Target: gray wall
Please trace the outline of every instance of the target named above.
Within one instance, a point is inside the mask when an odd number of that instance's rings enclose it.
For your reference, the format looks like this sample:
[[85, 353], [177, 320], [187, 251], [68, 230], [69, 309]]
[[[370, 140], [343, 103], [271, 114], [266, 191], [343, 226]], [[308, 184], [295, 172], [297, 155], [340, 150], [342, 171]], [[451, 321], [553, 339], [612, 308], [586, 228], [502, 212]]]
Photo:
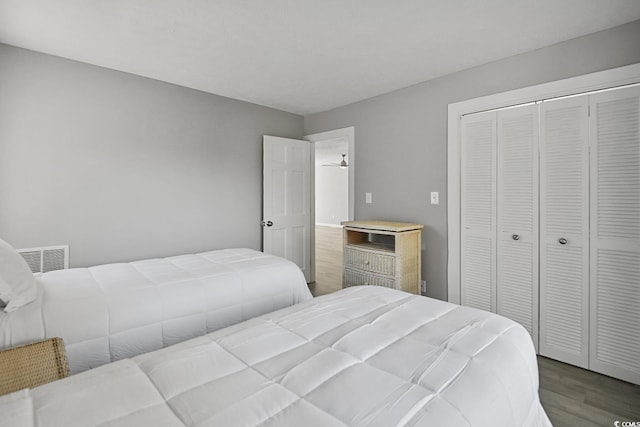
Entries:
[[[427, 282], [429, 296], [446, 300], [447, 236], [446, 191], [447, 169], [447, 105], [454, 102], [640, 62], [640, 20], [625, 25], [425, 82], [417, 85], [326, 112], [305, 117], [305, 135], [355, 125], [355, 147], [357, 163], [355, 167], [356, 219], [384, 219], [425, 223], [423, 242], [423, 277]], [[440, 206], [429, 205], [430, 191], [440, 191]], [[364, 204], [364, 194], [368, 191], [373, 192], [373, 204]]]
[[230, 247], [246, 247], [261, 249], [262, 134], [294, 138], [303, 136], [303, 117], [140, 77], [0, 44], [0, 236], [17, 247], [70, 244], [72, 267]]

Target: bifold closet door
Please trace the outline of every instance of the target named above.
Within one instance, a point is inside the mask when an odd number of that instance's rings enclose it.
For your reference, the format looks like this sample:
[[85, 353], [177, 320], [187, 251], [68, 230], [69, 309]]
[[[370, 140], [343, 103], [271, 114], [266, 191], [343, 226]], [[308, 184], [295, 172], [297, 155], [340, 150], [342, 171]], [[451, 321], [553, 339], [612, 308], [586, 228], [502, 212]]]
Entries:
[[590, 360], [590, 369], [635, 383], [640, 385], [640, 87], [635, 87], [596, 94], [590, 96], [591, 118], [591, 228], [590, 239], [591, 257], [590, 302], [591, 306], [590, 339], [591, 343]]
[[539, 354], [582, 367], [587, 369], [589, 346], [588, 338], [589, 316], [589, 133], [588, 96], [580, 96], [559, 100], [542, 102], [540, 106], [540, 316]]
[[496, 215], [495, 210], [496, 188], [496, 112], [474, 114], [462, 117], [461, 122], [462, 139], [461, 144], [461, 304], [489, 311], [495, 312], [496, 308]]
[[500, 111], [497, 114], [497, 280], [496, 288], [497, 296], [497, 313], [518, 322], [526, 328], [532, 337], [536, 350], [538, 346], [538, 275], [539, 271], [538, 258], [538, 105], [529, 105]]

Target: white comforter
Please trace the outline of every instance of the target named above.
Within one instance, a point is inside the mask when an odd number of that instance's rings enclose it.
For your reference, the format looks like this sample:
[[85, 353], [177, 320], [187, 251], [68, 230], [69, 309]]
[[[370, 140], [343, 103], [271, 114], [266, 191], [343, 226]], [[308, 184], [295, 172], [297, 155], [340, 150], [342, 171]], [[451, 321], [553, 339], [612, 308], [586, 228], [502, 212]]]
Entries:
[[380, 287], [354, 287], [294, 306], [161, 350], [111, 364], [53, 383], [0, 398], [0, 425], [11, 426], [256, 426], [491, 426], [550, 426], [549, 422], [539, 402], [537, 365], [534, 349], [526, 330], [512, 321], [490, 313]]
[[6, 348], [51, 337], [62, 337], [66, 346], [71, 372], [75, 373], [111, 362], [165, 347], [221, 328], [266, 313], [312, 298], [302, 272], [295, 264], [287, 260], [250, 249], [228, 249], [190, 255], [48, 272], [38, 278], [39, 296], [36, 301], [11, 313], [0, 312], [0, 348]]

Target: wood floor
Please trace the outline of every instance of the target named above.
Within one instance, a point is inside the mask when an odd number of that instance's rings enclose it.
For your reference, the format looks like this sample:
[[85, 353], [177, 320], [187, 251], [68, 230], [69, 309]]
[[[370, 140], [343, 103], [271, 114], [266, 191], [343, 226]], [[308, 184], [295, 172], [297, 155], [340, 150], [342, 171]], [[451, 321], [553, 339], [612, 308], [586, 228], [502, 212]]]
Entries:
[[[539, 356], [538, 361], [540, 376], [540, 398], [543, 406], [554, 427], [615, 427], [614, 421], [636, 421], [640, 424], [640, 386], [632, 384]], [[309, 285], [314, 297], [341, 290], [343, 261], [342, 256], [342, 230], [336, 227], [316, 226], [316, 283]]]
[[316, 282], [309, 285], [310, 290], [314, 296], [322, 295], [340, 290], [342, 286], [343, 256], [342, 243], [342, 227], [320, 226], [316, 225]]
[[538, 362], [540, 374], [540, 398], [543, 406], [554, 426], [559, 427], [582, 426], [580, 427], [614, 426], [614, 421], [635, 421], [640, 422], [640, 386], [632, 384], [543, 357], [538, 356]]

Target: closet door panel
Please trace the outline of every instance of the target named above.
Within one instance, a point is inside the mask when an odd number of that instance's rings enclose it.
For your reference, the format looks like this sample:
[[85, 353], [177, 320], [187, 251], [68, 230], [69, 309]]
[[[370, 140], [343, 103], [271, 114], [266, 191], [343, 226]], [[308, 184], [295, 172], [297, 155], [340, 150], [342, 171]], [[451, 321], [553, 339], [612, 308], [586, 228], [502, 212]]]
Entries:
[[495, 112], [466, 115], [461, 120], [462, 137], [461, 146], [461, 304], [489, 311], [495, 311], [495, 290], [496, 282], [495, 265], [496, 243], [495, 232], [496, 164], [495, 159], [496, 153]]
[[640, 384], [640, 88], [636, 87], [591, 95], [591, 133], [592, 137], [591, 160], [591, 231], [590, 236], [591, 258], [591, 336], [590, 369]]
[[589, 137], [588, 96], [580, 96], [561, 100], [543, 102], [540, 107], [540, 312], [539, 354], [582, 367], [588, 368], [589, 286]]
[[497, 190], [497, 313], [516, 321], [524, 326], [530, 334], [536, 347], [538, 342], [538, 139], [538, 105], [529, 105], [497, 112], [497, 144], [498, 156], [497, 171], [498, 175]]

